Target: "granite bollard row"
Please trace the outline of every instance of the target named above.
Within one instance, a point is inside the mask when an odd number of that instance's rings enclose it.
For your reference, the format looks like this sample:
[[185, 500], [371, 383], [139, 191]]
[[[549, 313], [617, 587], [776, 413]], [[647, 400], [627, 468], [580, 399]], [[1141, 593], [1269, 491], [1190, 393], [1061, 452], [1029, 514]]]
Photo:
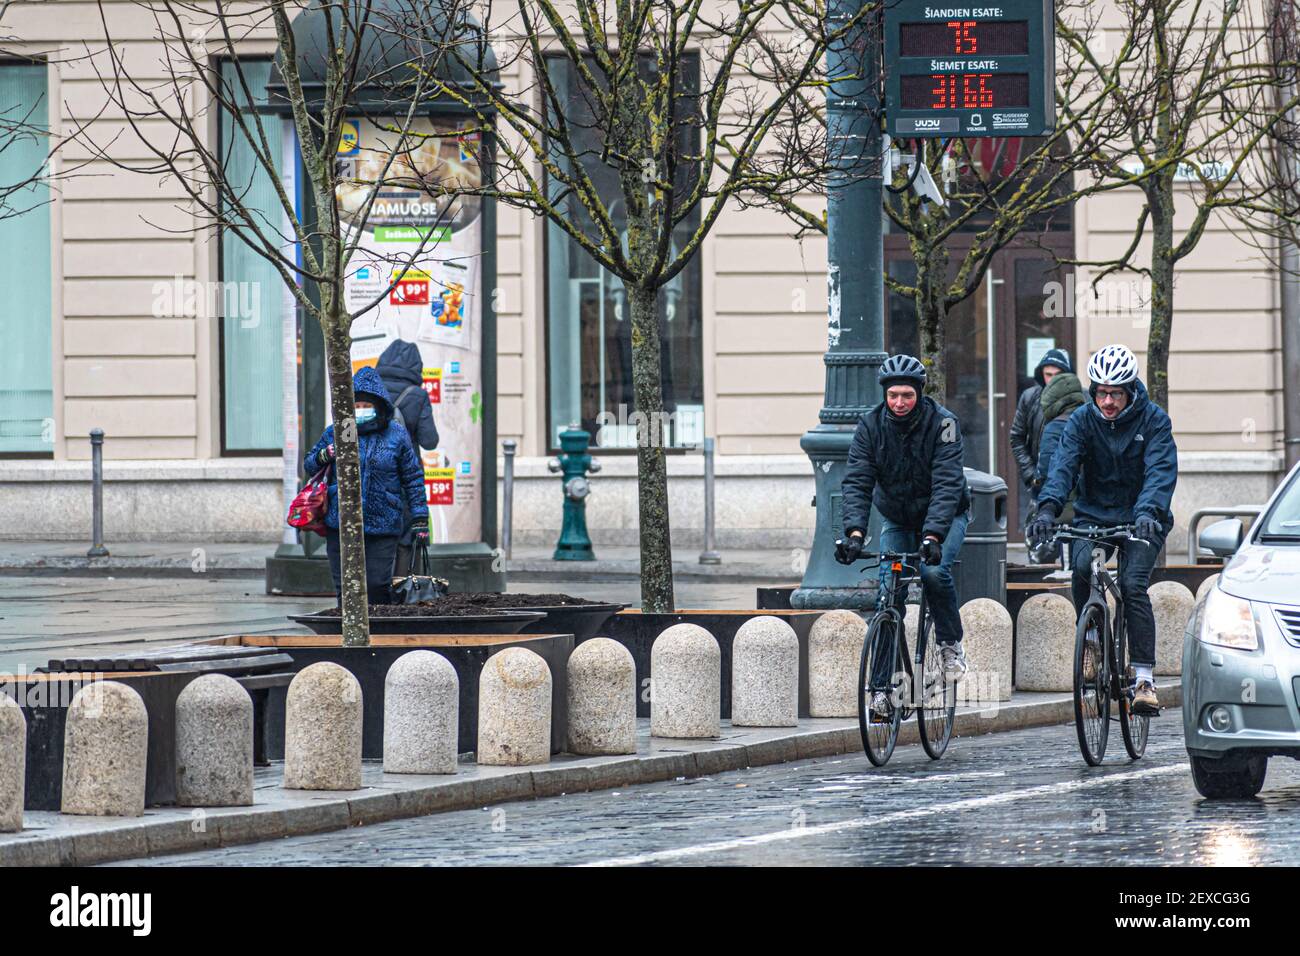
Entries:
[[714, 738], [720, 736], [721, 688], [721, 653], [717, 640], [704, 628], [694, 624], [682, 623], [666, 628], [654, 641], [651, 650], [651, 734], [657, 737], [680, 738]]
[[25, 777], [26, 721], [21, 709], [15, 701], [6, 694], [0, 693], [0, 832], [21, 832], [23, 820]]
[[1032, 596], [1021, 606], [1016, 623], [1016, 688], [1028, 691], [1057, 692], [1073, 690], [1074, 651], [1077, 627], [1077, 616], [1072, 602], [1063, 595], [1050, 593]]
[[626, 646], [607, 638], [597, 637], [584, 642], [575, 649], [569, 659], [567, 673], [568, 696], [567, 701], [568, 736], [566, 749], [574, 755], [591, 755], [635, 754], [637, 745], [635, 661]]
[[64, 814], [137, 817], [143, 815], [145, 802], [148, 725], [147, 711], [139, 694], [127, 685], [114, 681], [97, 681], [78, 690], [69, 707], [66, 719], [61, 808]]
[[862, 647], [866, 637], [867, 624], [863, 617], [851, 610], [831, 610], [819, 617], [812, 626], [809, 636], [808, 664], [809, 712], [812, 717], [856, 717], [858, 705], [857, 685]]
[[732, 649], [731, 722], [733, 726], [766, 727], [793, 727], [798, 725], [799, 653], [798, 640], [792, 627], [785, 621], [773, 616], [758, 616], [747, 621], [737, 630]]
[[283, 788], [328, 791], [361, 789], [363, 705], [361, 687], [354, 675], [340, 665], [330, 662], [318, 662], [305, 668], [294, 677], [287, 691]]
[[196, 807], [247, 806], [253, 803], [253, 753], [254, 721], [252, 698], [239, 683], [227, 675], [209, 674], [197, 678], [185, 687], [176, 701], [176, 789], [178, 806]]
[[987, 598], [976, 598], [962, 605], [959, 612], [963, 627], [963, 643], [967, 659], [968, 672], [962, 682], [966, 685], [959, 690], [959, 701], [985, 704], [997, 701], [1010, 701], [1012, 692], [1013, 623], [1008, 611], [1000, 602]]
[[527, 648], [509, 647], [490, 657], [480, 674], [477, 761], [480, 765], [523, 766], [548, 763], [550, 757], [552, 678], [546, 661]]
[[1155, 583], [1147, 589], [1154, 615], [1156, 630], [1156, 658], [1154, 672], [1157, 676], [1177, 676], [1181, 674], [1184, 631], [1195, 606], [1195, 600], [1191, 591], [1184, 585], [1176, 581], [1168, 580]]
[[383, 766], [386, 773], [411, 774], [452, 774], [456, 772], [459, 710], [459, 679], [452, 664], [442, 655], [426, 650], [416, 650], [401, 656], [391, 666], [385, 679], [383, 757]]

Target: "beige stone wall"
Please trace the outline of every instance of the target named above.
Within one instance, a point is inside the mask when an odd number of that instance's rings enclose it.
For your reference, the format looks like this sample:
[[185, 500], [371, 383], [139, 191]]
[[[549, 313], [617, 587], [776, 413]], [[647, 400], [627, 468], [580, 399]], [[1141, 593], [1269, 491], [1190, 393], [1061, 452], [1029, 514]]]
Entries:
[[[115, 169], [74, 142], [56, 162], [65, 166], [86, 163], [58, 189], [53, 200], [55, 459], [87, 457], [86, 431], [97, 425], [110, 433], [109, 459], [204, 460], [219, 456], [217, 322], [207, 315], [156, 316], [155, 284], [181, 278], [216, 279], [213, 248], [192, 236], [166, 233], [194, 225], [175, 184]], [[770, 212], [728, 210], [702, 247], [706, 433], [717, 436], [720, 457], [754, 469], [776, 455], [788, 470], [800, 459], [799, 436], [816, 423], [823, 382], [821, 357], [826, 345], [825, 240], [792, 241], [787, 220]], [[1216, 223], [1180, 270], [1173, 346], [1171, 410], [1180, 447], [1189, 452], [1248, 453], [1263, 474], [1279, 441], [1281, 377], [1275, 278], [1222, 223]], [[498, 216], [499, 435], [519, 439], [521, 457], [546, 455], [544, 223], [503, 206]], [[11, 7], [5, 26], [21, 39], [11, 49], [52, 56], [102, 42], [97, 4], [76, 0]], [[1077, 208], [1078, 252], [1082, 259], [1112, 253], [1123, 244], [1140, 205], [1136, 192], [1088, 199]], [[101, 112], [105, 97], [89, 61], [51, 63], [49, 89], [56, 135]], [[133, 67], [148, 75], [157, 52], [152, 19], [133, 3], [108, 2], [109, 19]], [[1145, 329], [1130, 317], [1079, 316], [1077, 353], [1122, 340], [1145, 356]], [[94, 138], [107, 146], [124, 124], [110, 109], [94, 125]], [[118, 158], [144, 159], [148, 153], [128, 132], [109, 147]], [[811, 524], [782, 505], [773, 525], [795, 530]], [[806, 498], [806, 478], [791, 473], [789, 508]], [[608, 481], [610, 496], [631, 496], [631, 481]], [[508, 68], [504, 80], [526, 89], [527, 77]], [[623, 505], [610, 529], [627, 528]], [[250, 481], [267, 481], [261, 465]]]

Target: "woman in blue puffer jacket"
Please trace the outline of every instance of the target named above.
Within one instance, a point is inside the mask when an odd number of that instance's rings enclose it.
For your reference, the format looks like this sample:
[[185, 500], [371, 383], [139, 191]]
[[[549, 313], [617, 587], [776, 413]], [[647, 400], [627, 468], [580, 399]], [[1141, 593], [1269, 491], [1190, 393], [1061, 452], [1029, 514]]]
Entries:
[[[361, 492], [368, 596], [370, 604], [390, 604], [392, 575], [398, 542], [404, 532], [411, 531], [419, 544], [428, 540], [428, 519], [423, 470], [406, 430], [393, 420], [393, 407], [382, 379], [372, 367], [359, 369], [353, 380], [361, 474]], [[337, 480], [331, 467], [330, 474], [326, 542], [336, 596], [341, 594], [341, 584]], [[335, 457], [334, 426], [330, 424], [304, 459], [304, 471], [310, 475], [331, 464]]]

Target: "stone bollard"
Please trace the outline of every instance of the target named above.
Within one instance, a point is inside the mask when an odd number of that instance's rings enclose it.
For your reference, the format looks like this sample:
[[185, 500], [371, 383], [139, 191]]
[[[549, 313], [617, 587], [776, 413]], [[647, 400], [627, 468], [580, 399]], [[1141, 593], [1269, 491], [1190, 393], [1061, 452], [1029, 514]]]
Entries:
[[1184, 631], [1194, 608], [1194, 600], [1191, 590], [1177, 581], [1161, 581], [1150, 586], [1148, 590], [1156, 624], [1156, 659], [1154, 673], [1158, 675], [1176, 676], [1181, 674]]
[[0, 691], [0, 832], [21, 832], [23, 825], [25, 778], [26, 722], [21, 709], [13, 699]]
[[456, 772], [458, 752], [459, 682], [455, 669], [446, 657], [429, 650], [416, 650], [403, 655], [390, 666], [385, 681], [383, 750], [383, 768], [386, 773], [405, 774], [451, 774]]
[[617, 641], [599, 637], [586, 640], [571, 653], [567, 669], [568, 752], [579, 755], [635, 754], [637, 749], [635, 662], [629, 650]]
[[1199, 604], [1206, 596], [1217, 584], [1220, 577], [1220, 573], [1215, 573], [1204, 580], [1200, 585], [1195, 593], [1194, 600], [1194, 604]]
[[476, 760], [479, 765], [521, 766], [548, 763], [550, 758], [552, 678], [545, 660], [532, 651], [518, 647], [509, 647], [492, 656], [480, 673], [478, 736]]
[[74, 697], [66, 715], [61, 810], [66, 814], [116, 816], [140, 816], [144, 813], [148, 735], [147, 711], [139, 694], [127, 685], [113, 681], [98, 681], [83, 686]]
[[986, 704], [997, 701], [1008, 701], [1011, 697], [1013, 682], [1012, 668], [1013, 658], [1013, 622], [1007, 609], [997, 601], [987, 598], [977, 598], [967, 602], [960, 609], [964, 635], [963, 640], [969, 670], [958, 688], [958, 697], [961, 702]]
[[720, 735], [721, 690], [721, 653], [717, 641], [705, 628], [684, 622], [665, 629], [654, 641], [651, 651], [651, 732], [653, 736], [675, 738], [712, 738]]
[[361, 685], [350, 672], [338, 664], [323, 661], [307, 666], [294, 677], [288, 689], [286, 703], [284, 788], [306, 790], [356, 790], [361, 788], [363, 704]]
[[794, 727], [798, 725], [799, 652], [798, 640], [793, 629], [787, 622], [772, 616], [760, 616], [747, 620], [737, 631], [732, 646], [731, 725], [736, 726], [763, 727]]
[[1074, 653], [1077, 619], [1072, 601], [1062, 595], [1049, 593], [1032, 596], [1022, 605], [1016, 620], [1015, 688], [1026, 691], [1073, 691]]
[[194, 807], [248, 806], [253, 804], [254, 781], [253, 752], [254, 733], [252, 700], [247, 691], [233, 678], [218, 673], [200, 676], [186, 686], [177, 699], [175, 713], [176, 805]]
[[865, 620], [855, 612], [841, 609], [826, 612], [815, 621], [810, 630], [808, 656], [809, 712], [811, 717], [856, 717], [858, 710], [858, 682], [861, 655], [867, 627]]

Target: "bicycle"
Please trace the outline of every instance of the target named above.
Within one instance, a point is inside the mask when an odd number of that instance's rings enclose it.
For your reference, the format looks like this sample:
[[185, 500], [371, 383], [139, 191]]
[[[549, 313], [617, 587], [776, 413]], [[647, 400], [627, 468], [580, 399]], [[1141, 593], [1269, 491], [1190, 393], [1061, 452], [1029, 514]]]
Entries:
[[[1123, 597], [1116, 581], [1107, 568], [1103, 546], [1115, 547], [1120, 562], [1125, 561], [1123, 543], [1130, 541], [1149, 543], [1135, 535], [1133, 525], [1091, 528], [1057, 525], [1051, 540], [1080, 540], [1093, 544], [1090, 578], [1090, 596], [1079, 613], [1074, 654], [1073, 683], [1076, 731], [1082, 755], [1090, 767], [1102, 763], [1109, 737], [1111, 700], [1118, 702], [1118, 716], [1125, 747], [1131, 759], [1138, 760], [1144, 755], [1148, 739], [1150, 715], [1132, 711], [1136, 681], [1128, 656], [1128, 639]], [[1107, 593], [1114, 597], [1115, 609], [1113, 617], [1106, 602]], [[1062, 566], [1067, 565], [1068, 557], [1062, 556]]]
[[[922, 746], [931, 759], [939, 759], [946, 750], [952, 734], [956, 702], [956, 684], [944, 679], [939, 648], [932, 638], [933, 623], [922, 591], [918, 620], [918, 632], [914, 657], [908, 653], [905, 619], [895, 606], [898, 598], [910, 584], [920, 580], [920, 553], [883, 552], [878, 562], [865, 568], [864, 572], [889, 564], [881, 586], [877, 609], [870, 620], [861, 654], [858, 684], [858, 717], [864, 749], [873, 766], [883, 766], [893, 753], [902, 721], [916, 712]], [[890, 713], [883, 717], [871, 713], [871, 698], [876, 691], [885, 693]], [[918, 689], [914, 677], [914, 662], [923, 676]]]

